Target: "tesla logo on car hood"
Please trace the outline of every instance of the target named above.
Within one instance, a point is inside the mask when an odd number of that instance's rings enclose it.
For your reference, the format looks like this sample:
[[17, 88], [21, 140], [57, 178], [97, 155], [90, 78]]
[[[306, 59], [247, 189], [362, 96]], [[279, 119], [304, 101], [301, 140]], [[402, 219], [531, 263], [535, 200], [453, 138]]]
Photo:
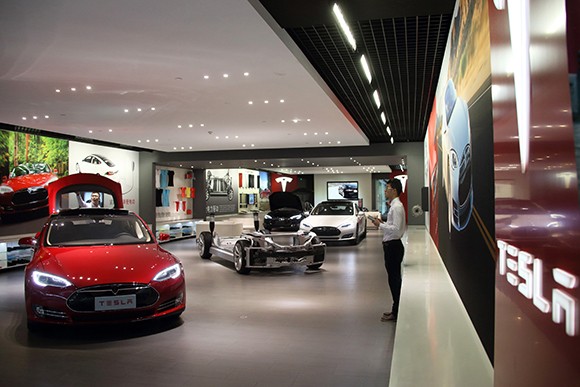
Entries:
[[530, 135], [530, 86], [530, 10], [529, 0], [494, 0], [495, 7], [499, 10], [504, 10], [508, 2], [508, 15], [512, 55], [515, 88], [516, 112], [521, 169], [522, 174], [526, 172], [529, 161]]
[[284, 192], [286, 191], [287, 183], [291, 182], [293, 179], [290, 177], [283, 176], [275, 179], [275, 181], [281, 184], [282, 190]]

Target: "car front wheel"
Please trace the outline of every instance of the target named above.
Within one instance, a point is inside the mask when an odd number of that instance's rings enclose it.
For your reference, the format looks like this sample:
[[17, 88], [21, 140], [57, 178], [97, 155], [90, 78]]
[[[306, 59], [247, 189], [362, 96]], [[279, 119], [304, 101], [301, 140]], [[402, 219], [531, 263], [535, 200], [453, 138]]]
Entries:
[[247, 250], [246, 249], [250, 246], [250, 242], [246, 240], [240, 240], [235, 243], [233, 251], [234, 263], [235, 270], [240, 274], [245, 274], [243, 275], [249, 274], [250, 270], [247, 266], [246, 258], [247, 254]]
[[212, 244], [212, 237], [210, 232], [205, 231], [201, 233], [199, 237], [198, 244], [199, 251], [201, 258], [205, 259], [209, 259], [211, 257], [210, 248]]

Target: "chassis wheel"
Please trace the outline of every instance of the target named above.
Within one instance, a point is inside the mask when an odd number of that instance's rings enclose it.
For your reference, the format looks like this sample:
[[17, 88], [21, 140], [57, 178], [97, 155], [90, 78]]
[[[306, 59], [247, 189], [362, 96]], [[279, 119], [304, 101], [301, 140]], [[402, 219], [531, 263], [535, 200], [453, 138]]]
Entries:
[[359, 231], [358, 224], [355, 231], [355, 239], [350, 242], [354, 245], [358, 245], [360, 242], [360, 240]]
[[250, 242], [246, 240], [240, 240], [235, 243], [233, 251], [234, 263], [235, 270], [240, 274], [245, 274], [243, 275], [249, 274], [250, 270], [247, 266], [246, 263], [247, 252], [246, 248], [250, 247]]
[[211, 233], [205, 231], [200, 234], [198, 241], [198, 245], [199, 251], [201, 258], [205, 259], [209, 259], [212, 255], [209, 251], [212, 244], [212, 237]]

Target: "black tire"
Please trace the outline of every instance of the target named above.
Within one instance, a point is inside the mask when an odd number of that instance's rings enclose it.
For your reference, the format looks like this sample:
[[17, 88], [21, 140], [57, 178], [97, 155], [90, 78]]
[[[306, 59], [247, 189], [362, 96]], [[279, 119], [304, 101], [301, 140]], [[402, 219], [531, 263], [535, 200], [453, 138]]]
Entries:
[[35, 333], [43, 331], [45, 327], [43, 324], [33, 321], [28, 320], [27, 323], [27, 328], [29, 332]]
[[209, 259], [212, 255], [210, 252], [210, 248], [212, 244], [212, 236], [210, 232], [204, 231], [199, 236], [198, 241], [198, 245], [200, 256], [201, 258], [205, 259]]
[[250, 269], [247, 266], [246, 260], [247, 254], [246, 249], [250, 246], [250, 242], [242, 239], [236, 242], [233, 249], [234, 267], [239, 274], [246, 275], [250, 273]]
[[367, 236], [367, 230], [366, 221], [365, 219], [364, 226], [364, 230], [362, 234], [361, 235], [361, 240], [365, 239]]
[[352, 242], [353, 245], [357, 245], [361, 242], [360, 241], [359, 231], [358, 224], [355, 231], [355, 238]]

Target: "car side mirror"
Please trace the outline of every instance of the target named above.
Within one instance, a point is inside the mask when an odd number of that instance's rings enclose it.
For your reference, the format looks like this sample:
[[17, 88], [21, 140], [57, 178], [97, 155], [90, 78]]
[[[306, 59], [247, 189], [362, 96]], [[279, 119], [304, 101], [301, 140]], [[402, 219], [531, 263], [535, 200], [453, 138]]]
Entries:
[[30, 247], [35, 248], [37, 244], [37, 239], [34, 237], [22, 237], [24, 238], [20, 238], [18, 241], [19, 246], [26, 247]]

